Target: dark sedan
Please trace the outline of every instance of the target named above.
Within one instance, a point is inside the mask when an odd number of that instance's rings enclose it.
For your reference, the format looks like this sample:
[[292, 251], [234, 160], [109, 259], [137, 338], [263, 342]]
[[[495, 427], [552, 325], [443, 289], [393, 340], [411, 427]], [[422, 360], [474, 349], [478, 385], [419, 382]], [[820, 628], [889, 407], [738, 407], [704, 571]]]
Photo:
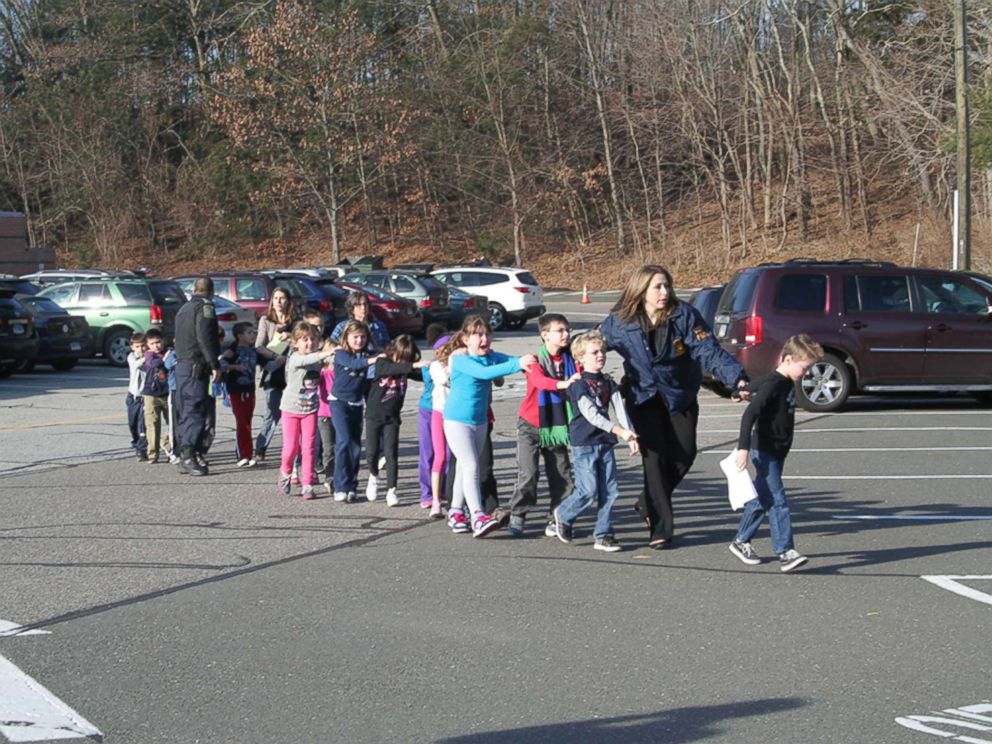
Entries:
[[58, 371], [67, 371], [73, 368], [81, 358], [90, 356], [93, 352], [93, 344], [88, 323], [84, 317], [72, 315], [47, 297], [19, 294], [16, 298], [30, 313], [39, 337], [39, 346], [37, 354], [33, 360], [25, 360], [21, 365], [21, 371], [27, 371], [37, 363], [49, 364]]
[[0, 378], [5, 378], [14, 372], [18, 365], [33, 360], [37, 353], [39, 342], [38, 334], [29, 310], [15, 297], [13, 291], [0, 289]]
[[451, 309], [451, 313], [447, 326], [452, 329], [460, 328], [465, 318], [472, 314], [480, 314], [484, 317], [488, 317], [488, 300], [485, 296], [473, 295], [453, 285], [444, 284], [449, 294], [449, 302]]

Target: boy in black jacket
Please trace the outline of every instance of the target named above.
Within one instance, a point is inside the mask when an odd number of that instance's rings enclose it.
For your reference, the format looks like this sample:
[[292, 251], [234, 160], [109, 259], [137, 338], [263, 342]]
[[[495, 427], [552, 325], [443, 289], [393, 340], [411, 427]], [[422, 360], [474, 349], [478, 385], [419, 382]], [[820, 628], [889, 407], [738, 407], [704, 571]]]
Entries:
[[[572, 344], [574, 359], [582, 367], [581, 377], [567, 388], [567, 396], [576, 413], [569, 423], [569, 432], [574, 491], [552, 511], [557, 537], [564, 543], [572, 542], [572, 523], [593, 503], [597, 503], [597, 514], [594, 532], [594, 549], [609, 552], [619, 552], [621, 547], [614, 537], [611, 515], [613, 504], [619, 495], [614, 448], [618, 437], [628, 444], [631, 456], [639, 453], [637, 437], [629, 421], [618, 385], [602, 371], [606, 360], [606, 339], [597, 331], [590, 331], [579, 336]], [[614, 424], [608, 416], [611, 403], [619, 424]]]
[[[737, 449], [735, 453], [737, 467], [742, 470], [746, 468], [749, 451], [756, 471], [753, 481], [758, 497], [745, 505], [736, 536], [728, 549], [746, 565], [757, 565], [762, 561], [750, 543], [767, 512], [769, 519], [773, 551], [779, 556], [781, 572], [791, 571], [806, 563], [807, 559], [794, 548], [790, 513], [782, 480], [783, 465], [793, 441], [795, 405], [795, 383], [804, 377], [816, 360], [824, 356], [822, 347], [806, 335], [796, 335], [788, 339], [783, 348], [781, 362], [775, 370], [750, 384], [748, 388], [752, 393], [749, 404], [743, 415]], [[756, 439], [752, 447], [752, 428]]]

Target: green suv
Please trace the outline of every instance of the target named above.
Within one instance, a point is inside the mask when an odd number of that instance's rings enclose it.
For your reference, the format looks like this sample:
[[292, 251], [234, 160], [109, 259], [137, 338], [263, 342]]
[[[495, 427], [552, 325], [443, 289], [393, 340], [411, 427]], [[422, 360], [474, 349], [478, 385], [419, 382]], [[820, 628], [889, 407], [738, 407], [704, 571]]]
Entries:
[[102, 354], [112, 366], [127, 367], [127, 357], [130, 352], [130, 338], [133, 332], [145, 332], [152, 328], [159, 328], [170, 344], [174, 333], [174, 322], [177, 311], [187, 298], [178, 284], [171, 280], [133, 278], [115, 278], [111, 279], [84, 279], [57, 284], [40, 292], [39, 296], [47, 297], [72, 314], [84, 316], [89, 324], [95, 351]]

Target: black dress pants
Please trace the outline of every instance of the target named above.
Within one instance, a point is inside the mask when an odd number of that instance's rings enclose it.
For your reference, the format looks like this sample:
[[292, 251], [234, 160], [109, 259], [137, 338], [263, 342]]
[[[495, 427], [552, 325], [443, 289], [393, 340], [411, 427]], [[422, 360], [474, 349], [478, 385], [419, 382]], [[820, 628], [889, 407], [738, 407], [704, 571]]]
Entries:
[[637, 406], [630, 404], [628, 410], [640, 447], [645, 487], [639, 498], [639, 510], [648, 522], [651, 541], [672, 539], [674, 532], [674, 517], [672, 505], [672, 494], [692, 466], [697, 453], [696, 438], [699, 411], [698, 402], [682, 413], [671, 415], [661, 397], [655, 397]]

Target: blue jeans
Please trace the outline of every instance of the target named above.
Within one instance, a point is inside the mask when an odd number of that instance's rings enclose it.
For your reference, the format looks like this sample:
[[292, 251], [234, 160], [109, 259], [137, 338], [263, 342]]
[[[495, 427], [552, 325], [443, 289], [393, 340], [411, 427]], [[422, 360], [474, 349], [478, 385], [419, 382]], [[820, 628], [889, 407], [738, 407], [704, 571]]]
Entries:
[[280, 407], [283, 390], [279, 389], [264, 388], [266, 407], [265, 414], [255, 443], [255, 453], [264, 454], [269, 447], [276, 431], [281, 415]]
[[330, 401], [331, 418], [335, 439], [335, 449], [333, 479], [333, 492], [357, 492], [361, 452], [362, 428], [365, 410], [363, 406], [353, 406], [341, 401]]
[[598, 538], [613, 535], [611, 515], [613, 505], [619, 495], [615, 456], [613, 450], [613, 444], [595, 444], [586, 446], [571, 446], [572, 473], [574, 484], [574, 490], [558, 507], [559, 518], [565, 523], [571, 525], [579, 515], [594, 503], [598, 504], [594, 536]]
[[750, 501], [745, 505], [738, 529], [736, 539], [741, 542], [749, 542], [755, 535], [767, 512], [768, 517], [773, 551], [779, 555], [794, 547], [790, 511], [786, 500], [782, 477], [784, 459], [758, 450], [750, 450], [750, 458], [756, 469], [756, 473], [753, 482], [758, 498]]

